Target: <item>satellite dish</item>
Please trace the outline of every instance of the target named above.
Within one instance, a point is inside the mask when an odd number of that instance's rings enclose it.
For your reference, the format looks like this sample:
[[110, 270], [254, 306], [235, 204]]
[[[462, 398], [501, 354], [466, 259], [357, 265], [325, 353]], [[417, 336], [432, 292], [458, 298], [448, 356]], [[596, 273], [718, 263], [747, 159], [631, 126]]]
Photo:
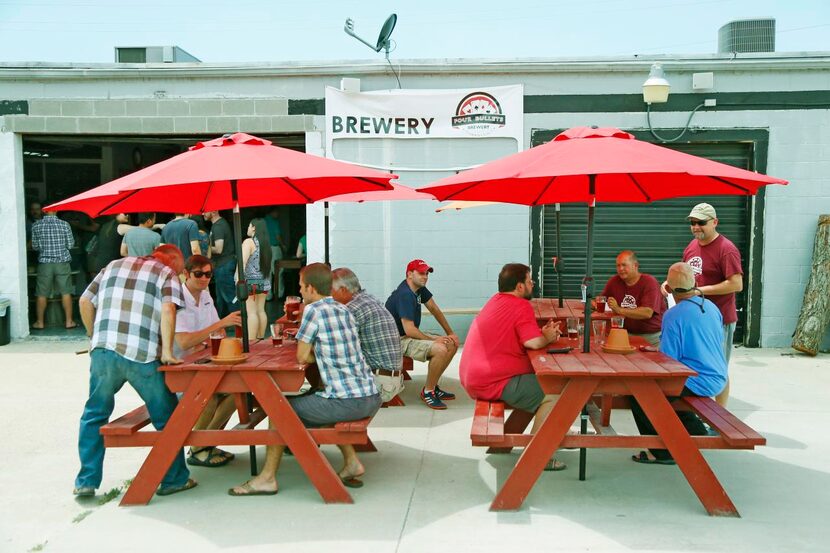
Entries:
[[385, 51], [386, 58], [388, 59], [391, 42], [390, 38], [397, 21], [397, 15], [393, 13], [387, 18], [382, 27], [375, 46], [357, 35], [354, 31], [354, 21], [350, 18], [347, 19], [344, 26], [344, 31], [361, 42], [369, 47], [376, 52]]

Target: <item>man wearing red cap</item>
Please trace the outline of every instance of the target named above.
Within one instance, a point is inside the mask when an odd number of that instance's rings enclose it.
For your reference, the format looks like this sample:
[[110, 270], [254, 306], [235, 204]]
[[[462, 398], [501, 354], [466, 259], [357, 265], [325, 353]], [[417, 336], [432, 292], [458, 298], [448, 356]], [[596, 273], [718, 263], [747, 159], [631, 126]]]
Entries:
[[[440, 410], [446, 409], [445, 401], [455, 399], [455, 395], [439, 388], [438, 381], [453, 358], [459, 345], [459, 339], [450, 326], [446, 318], [434, 300], [432, 294], [426, 287], [429, 275], [435, 270], [420, 258], [407, 263], [406, 278], [388, 298], [385, 305], [394, 318], [400, 334], [403, 355], [419, 361], [428, 362], [428, 372], [425, 386], [421, 392], [421, 398], [430, 408]], [[431, 335], [420, 331], [421, 313], [421, 305], [425, 306], [445, 332], [446, 336]]]

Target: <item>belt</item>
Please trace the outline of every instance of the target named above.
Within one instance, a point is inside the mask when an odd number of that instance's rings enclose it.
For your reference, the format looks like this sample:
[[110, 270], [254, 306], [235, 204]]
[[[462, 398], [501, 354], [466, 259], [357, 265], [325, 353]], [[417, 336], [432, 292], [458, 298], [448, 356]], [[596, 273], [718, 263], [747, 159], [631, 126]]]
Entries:
[[381, 369], [377, 369], [373, 372], [378, 375], [389, 376], [398, 376], [401, 372], [400, 370], [390, 371], [391, 370]]

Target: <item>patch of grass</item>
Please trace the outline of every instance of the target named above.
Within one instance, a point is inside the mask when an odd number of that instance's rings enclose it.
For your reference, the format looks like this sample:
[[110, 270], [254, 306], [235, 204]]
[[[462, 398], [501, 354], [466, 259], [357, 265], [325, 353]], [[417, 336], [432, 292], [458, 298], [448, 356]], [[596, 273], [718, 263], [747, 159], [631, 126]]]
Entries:
[[29, 553], [42, 551], [48, 542], [48, 540], [42, 543], [37, 545], [33, 547], [28, 550]]
[[76, 516], [72, 521], [74, 523], [78, 523], [85, 519], [88, 516], [94, 512], [91, 510], [86, 510]]
[[102, 495], [102, 496], [98, 501], [98, 505], [103, 505], [109, 502], [120, 495], [122, 489], [121, 487], [117, 487], [111, 489]]

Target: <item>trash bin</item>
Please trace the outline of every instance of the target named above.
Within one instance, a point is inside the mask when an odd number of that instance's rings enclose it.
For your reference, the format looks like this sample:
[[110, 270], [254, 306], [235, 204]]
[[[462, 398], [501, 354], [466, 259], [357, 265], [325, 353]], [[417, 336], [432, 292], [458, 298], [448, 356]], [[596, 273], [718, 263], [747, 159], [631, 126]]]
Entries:
[[5, 345], [10, 343], [10, 299], [0, 297], [0, 346]]

